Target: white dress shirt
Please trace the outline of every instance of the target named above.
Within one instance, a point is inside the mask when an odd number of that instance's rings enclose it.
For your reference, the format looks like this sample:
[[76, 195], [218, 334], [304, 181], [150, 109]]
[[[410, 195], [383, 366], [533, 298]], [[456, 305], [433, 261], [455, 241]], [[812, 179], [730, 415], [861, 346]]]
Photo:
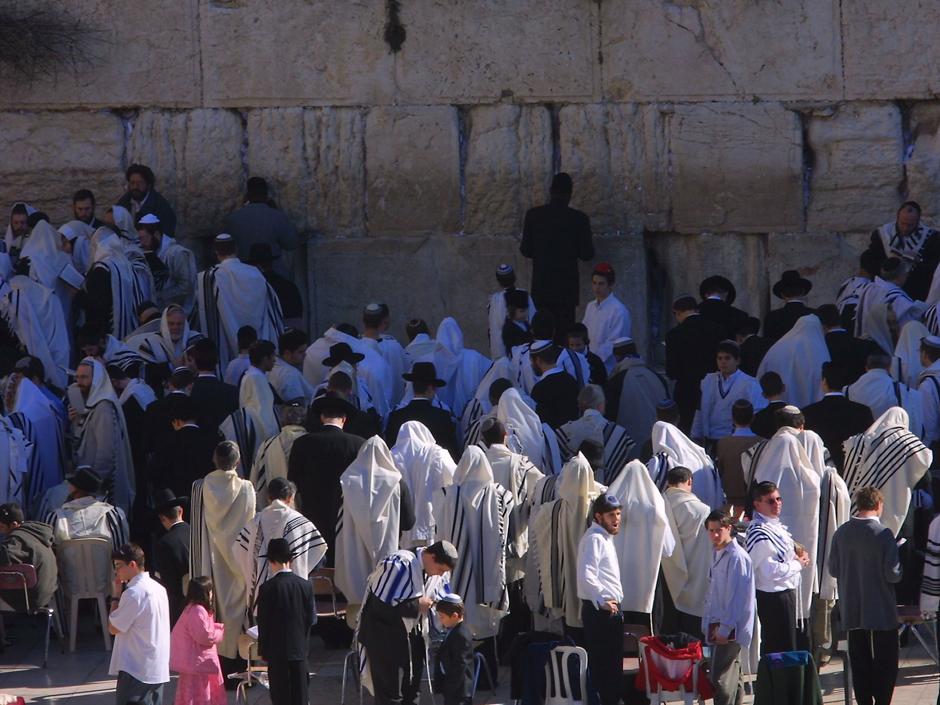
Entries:
[[629, 311], [615, 295], [611, 294], [601, 301], [593, 300], [587, 304], [582, 322], [587, 328], [588, 332], [590, 349], [602, 359], [609, 375], [616, 364], [616, 360], [613, 355], [613, 341], [619, 337], [631, 337], [631, 319]]
[[756, 590], [764, 592], [779, 592], [800, 587], [801, 572], [803, 567], [795, 555], [793, 540], [786, 526], [781, 523], [779, 519], [767, 517], [759, 512], [755, 511], [752, 527], [760, 525], [772, 535], [772, 540], [752, 541], [751, 534], [753, 529], [749, 527], [746, 542], [753, 566]]
[[130, 581], [120, 599], [119, 606], [110, 614], [109, 621], [120, 633], [115, 636], [109, 671], [109, 675], [117, 675], [121, 670], [139, 681], [150, 684], [169, 683], [170, 633], [169, 607], [165, 588], [150, 577], [147, 572], [142, 572]]
[[589, 600], [597, 606], [612, 600], [618, 604], [624, 600], [617, 553], [612, 541], [613, 536], [597, 523], [593, 523], [579, 541], [577, 557], [577, 594], [580, 599]]

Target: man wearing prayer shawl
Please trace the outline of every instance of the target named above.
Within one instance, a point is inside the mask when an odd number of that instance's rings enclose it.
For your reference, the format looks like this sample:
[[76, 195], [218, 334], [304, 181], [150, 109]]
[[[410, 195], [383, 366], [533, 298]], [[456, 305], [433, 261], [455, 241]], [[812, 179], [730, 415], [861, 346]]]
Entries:
[[508, 307], [507, 297], [514, 291], [519, 292], [525, 296], [527, 312], [527, 321], [531, 321], [536, 312], [535, 306], [533, 301], [526, 291], [516, 288], [516, 276], [512, 264], [502, 263], [497, 266], [495, 274], [501, 289], [489, 296], [487, 307], [488, 323], [488, 337], [490, 349], [490, 356], [494, 361], [507, 356], [507, 351], [503, 341], [502, 332], [507, 319]]
[[236, 468], [238, 475], [247, 478], [250, 473], [252, 458], [256, 457], [259, 449], [265, 440], [261, 423], [254, 412], [245, 408], [238, 408], [223, 421], [218, 430], [224, 439], [235, 443], [239, 450], [240, 456]]
[[748, 399], [757, 411], [767, 405], [757, 380], [737, 368], [740, 362], [740, 349], [736, 342], [729, 340], [718, 343], [716, 355], [718, 371], [706, 374], [700, 383], [701, 395], [700, 405], [694, 416], [691, 433], [692, 438], [699, 440], [715, 440], [730, 435], [733, 431], [731, 408], [738, 399]]
[[827, 660], [832, 647], [831, 618], [832, 609], [838, 597], [837, 582], [830, 570], [829, 563], [833, 536], [836, 530], [850, 518], [851, 499], [846, 484], [833, 466], [826, 466], [821, 476], [820, 491], [819, 537], [815, 559], [818, 591], [813, 600], [811, 620], [811, 641], [814, 653], [814, 660], [818, 663], [822, 663], [821, 658]]
[[95, 232], [92, 239], [92, 263], [84, 283], [86, 324], [96, 326], [112, 334], [118, 339], [122, 339], [136, 329], [138, 321], [136, 315], [137, 306], [145, 300], [134, 273], [133, 268], [124, 251], [120, 238], [108, 227], [102, 227]]
[[635, 456], [636, 444], [622, 427], [604, 418], [605, 406], [604, 392], [599, 385], [588, 384], [579, 392], [578, 401], [582, 416], [561, 426], [556, 432], [562, 457], [569, 458], [576, 454], [585, 440], [593, 440], [604, 447], [604, 467], [613, 473], [619, 472], [629, 459]]
[[164, 309], [161, 316], [159, 332], [147, 334], [143, 336], [137, 349], [140, 354], [148, 363], [159, 364], [166, 364], [172, 369], [182, 365], [184, 353], [187, 348], [204, 337], [199, 333], [191, 330], [184, 311], [179, 305], [171, 304]]
[[390, 452], [395, 463], [411, 493], [415, 508], [415, 523], [411, 530], [403, 532], [400, 538], [400, 545], [406, 548], [429, 545], [435, 538], [435, 518], [433, 514], [434, 498], [439, 491], [452, 484], [457, 466], [452, 459], [450, 453], [436, 443], [428, 428], [418, 421], [408, 421], [401, 426], [395, 443]]
[[390, 322], [390, 313], [387, 305], [383, 303], [369, 303], [364, 307], [362, 316], [363, 332], [360, 340], [364, 349], [378, 352], [386, 362], [388, 374], [386, 380], [385, 389], [389, 397], [390, 408], [395, 408], [401, 400], [404, 392], [404, 381], [402, 376], [407, 370], [404, 349], [397, 339], [387, 333]]
[[[538, 573], [529, 573], [533, 578], [538, 575], [541, 598], [550, 618], [556, 622], [562, 621], [567, 628], [582, 629], [580, 612], [581, 602], [577, 595], [577, 550], [579, 541], [589, 524], [591, 503], [603, 490], [603, 486], [595, 483], [593, 469], [583, 455], [579, 453], [563, 467], [557, 488], [557, 500], [540, 505], [529, 535], [535, 537], [534, 549], [537, 553]], [[530, 604], [534, 613], [539, 606]]]
[[908, 321], [902, 328], [900, 336], [894, 350], [891, 371], [892, 376], [914, 390], [919, 387], [919, 377], [925, 366], [921, 358], [921, 341], [931, 335], [929, 329], [919, 320]]
[[291, 571], [305, 579], [317, 568], [327, 550], [326, 542], [313, 524], [294, 508], [295, 484], [285, 478], [275, 478], [267, 485], [271, 503], [253, 516], [240, 531], [232, 547], [247, 587], [247, 610], [249, 621], [253, 621], [259, 589], [262, 584], [272, 577], [266, 557], [268, 543], [271, 539], [282, 538], [287, 541], [291, 552]]
[[908, 413], [910, 430], [918, 436], [923, 436], [924, 420], [920, 394], [903, 383], [896, 380], [889, 373], [892, 358], [883, 354], [871, 354], [866, 361], [866, 372], [855, 382], [845, 387], [843, 391], [846, 399], [863, 404], [870, 408], [873, 418], [877, 419], [892, 407], [900, 406]]
[[289, 469], [291, 453], [296, 440], [307, 433], [302, 424], [307, 410], [301, 405], [284, 406], [283, 413], [284, 423], [279, 434], [268, 439], [261, 444], [252, 463], [249, 478], [257, 493], [256, 507], [266, 507], [269, 500], [267, 485], [276, 478], [287, 478]]
[[495, 418], [497, 405], [502, 393], [511, 387], [509, 363], [505, 357], [496, 360], [481, 381], [474, 396], [468, 403], [458, 425], [458, 431], [463, 447], [478, 443], [480, 434], [480, 425], [485, 418]]
[[636, 623], [639, 618], [648, 619], [653, 607], [656, 585], [663, 557], [671, 555], [675, 549], [676, 541], [670, 528], [663, 497], [652, 481], [646, 469], [641, 462], [634, 460], [627, 464], [606, 492], [621, 500], [623, 520], [620, 531], [614, 538], [614, 544], [622, 566], [621, 577], [624, 597], [620, 607], [622, 611], [635, 614], [625, 616], [625, 621]]
[[923, 439], [926, 445], [932, 448], [940, 439], [940, 336], [923, 336], [923, 338], [917, 347], [924, 370], [919, 374], [916, 386], [920, 397], [924, 423], [924, 434]]
[[543, 424], [533, 409], [523, 401], [517, 389], [507, 389], [499, 398], [496, 417], [504, 426], [512, 441], [510, 447], [526, 456], [547, 474], [558, 474], [562, 467], [561, 455], [556, 434], [547, 424]]
[[[514, 385], [526, 394], [530, 394], [541, 377], [532, 366], [532, 348], [539, 349], [547, 342], [553, 341], [555, 337], [555, 321], [548, 313], [536, 313], [532, 321], [532, 342], [512, 348], [510, 356]], [[562, 347], [556, 365], [572, 377], [580, 388], [591, 379], [591, 370], [586, 356], [574, 352], [566, 347]]]
[[351, 366], [351, 377], [355, 383], [362, 411], [373, 405], [380, 417], [386, 419], [391, 408], [387, 382], [389, 374], [388, 365], [382, 355], [356, 337], [356, 329], [348, 324], [339, 324], [328, 329], [321, 338], [309, 345], [305, 353], [303, 364], [303, 375], [308, 382], [316, 387], [322, 385], [337, 368], [348, 373], [345, 364]]
[[116, 205], [105, 208], [104, 217], [105, 223], [111, 227], [118, 235], [125, 255], [130, 263], [137, 287], [143, 300], [153, 300], [155, 296], [155, 289], [153, 276], [140, 243], [138, 232], [134, 223], [134, 219], [130, 212], [121, 206]]
[[880, 521], [896, 535], [901, 529], [907, 515], [912, 495], [912, 489], [922, 478], [932, 463], [933, 453], [908, 429], [909, 417], [906, 411], [898, 407], [892, 407], [879, 416], [867, 431], [850, 438], [845, 442], [845, 463], [842, 476], [853, 499], [853, 514], [855, 492], [862, 487], [871, 486], [878, 488], [884, 494], [884, 511]]
[[239, 387], [239, 402], [241, 407], [252, 412], [259, 423], [262, 442], [279, 433], [280, 427], [276, 412], [274, 392], [265, 374], [273, 368], [275, 356], [274, 344], [265, 340], [258, 340], [249, 347], [250, 366], [241, 379]]
[[3, 263], [0, 267], [3, 276], [7, 276], [12, 266], [11, 257], [14, 261], [20, 256], [20, 252], [30, 236], [29, 225], [29, 217], [38, 211], [32, 206], [19, 200], [12, 205], [9, 215], [8, 223], [5, 233], [3, 254], [6, 255]]
[[[0, 500], [4, 503], [15, 502], [21, 506], [27, 506], [26, 497], [27, 490], [26, 481], [35, 450], [32, 443], [19, 428], [14, 425], [8, 417], [0, 415]], [[41, 497], [38, 510], [33, 516], [41, 517], [50, 510], [61, 505], [67, 498], [68, 491], [67, 483], [63, 482], [48, 489]]]
[[916, 263], [907, 282], [903, 285], [905, 290], [912, 298], [925, 300], [931, 287], [931, 279], [940, 260], [940, 239], [936, 230], [921, 222], [921, 206], [913, 201], [907, 201], [900, 206], [896, 214], [896, 218], [872, 232], [869, 247], [866, 253], [871, 253], [875, 264], [880, 265], [888, 258], [898, 258]]
[[450, 317], [446, 317], [440, 323], [436, 333], [437, 340], [450, 351], [454, 359], [454, 369], [449, 382], [443, 390], [444, 400], [450, 407], [455, 417], [460, 419], [467, 404], [474, 396], [481, 381], [492, 364], [492, 360], [475, 350], [464, 347], [464, 337], [457, 321]]
[[612, 342], [613, 356], [617, 361], [604, 388], [605, 396], [607, 401], [605, 415], [609, 419], [625, 429], [627, 433], [637, 444], [640, 449], [649, 441], [652, 427], [656, 420], [656, 405], [661, 401], [670, 397], [667, 381], [647, 365], [639, 356], [635, 343], [632, 338], [622, 337]]
[[105, 368], [99, 361], [86, 357], [80, 362], [76, 371], [76, 382], [69, 387], [67, 395], [69, 406], [68, 413], [74, 439], [73, 459], [75, 466], [90, 465], [103, 479], [105, 495], [110, 504], [120, 507], [127, 515], [133, 505], [135, 493], [135, 477], [132, 454], [124, 415]]
[[199, 322], [199, 330], [218, 345], [221, 370], [227, 368], [229, 361], [239, 355], [238, 330], [246, 325], [255, 329], [258, 340], [276, 341], [284, 328], [280, 304], [274, 291], [257, 268], [241, 262], [236, 255], [236, 244], [230, 235], [223, 233], [214, 238], [213, 245], [219, 263], [200, 273], [197, 278], [195, 319]]
[[181, 245], [171, 236], [163, 233], [159, 219], [153, 214], [146, 214], [138, 221], [137, 232], [154, 280], [154, 293], [156, 302], [163, 307], [172, 304], [180, 305], [187, 314], [191, 312], [194, 304], [197, 273], [195, 258], [193, 252]]
[[95, 218], [92, 225], [79, 220], [72, 220], [60, 226], [58, 231], [62, 239], [62, 250], [71, 256], [72, 264], [77, 271], [84, 276], [90, 264], [91, 244], [90, 239], [94, 232], [103, 223]]
[[650, 476], [657, 487], [663, 492], [666, 488], [668, 471], [676, 466], [687, 467], [692, 473], [692, 492], [711, 509], [717, 509], [723, 507], [725, 499], [719, 475], [711, 459], [702, 447], [694, 443], [675, 425], [666, 421], [657, 421], [653, 426], [651, 438], [653, 456], [647, 464]]
[[770, 347], [759, 366], [757, 377], [761, 378], [766, 372], [773, 371], [779, 374], [785, 386], [788, 402], [800, 408], [818, 401], [822, 398], [821, 379], [822, 364], [831, 360], [821, 322], [817, 316], [811, 314], [799, 318], [790, 330]]
[[[69, 256], [61, 250], [59, 235], [48, 222], [40, 221], [34, 228], [21, 257], [29, 259], [29, 277], [53, 292], [60, 306], [65, 320], [69, 322], [72, 309], [72, 300], [76, 291], [82, 287], [85, 279], [74, 267]], [[6, 272], [3, 278], [9, 278], [11, 272]]]
[[238, 447], [230, 441], [224, 441], [217, 446], [212, 460], [216, 469], [192, 485], [190, 524], [191, 528], [190, 576], [209, 576], [213, 581], [215, 600], [215, 618], [225, 625], [224, 637], [218, 645], [218, 652], [223, 662], [223, 672], [230, 672], [233, 664], [229, 663], [226, 669], [224, 660], [238, 659], [238, 639], [244, 627], [247, 599], [247, 583], [233, 548], [240, 532], [255, 515], [255, 492], [250, 482], [239, 478], [236, 472], [239, 460]]
[[273, 368], [266, 374], [270, 383], [281, 403], [301, 403], [304, 407], [308, 407], [312, 401], [316, 390], [304, 377], [301, 370], [305, 353], [309, 343], [309, 339], [304, 331], [292, 329], [281, 335], [278, 344], [280, 355], [275, 359]]
[[910, 265], [905, 261], [893, 257], [886, 260], [882, 265], [881, 276], [875, 278], [874, 282], [862, 291], [856, 311], [855, 326], [855, 334], [856, 338], [872, 340], [886, 354], [890, 354], [894, 349], [902, 327], [910, 320], [920, 320], [928, 307], [923, 301], [914, 301], [902, 288], [907, 280]]
[[509, 612], [509, 596], [507, 588], [506, 559], [510, 514], [513, 508], [513, 496], [501, 485], [495, 482], [492, 470], [483, 450], [476, 446], [469, 446], [464, 453], [454, 475], [454, 483], [437, 491], [434, 498], [434, 513], [437, 540], [451, 541], [462, 558], [452, 570], [450, 586], [462, 596], [466, 606], [465, 621], [475, 639], [485, 639], [497, 635], [501, 621]]

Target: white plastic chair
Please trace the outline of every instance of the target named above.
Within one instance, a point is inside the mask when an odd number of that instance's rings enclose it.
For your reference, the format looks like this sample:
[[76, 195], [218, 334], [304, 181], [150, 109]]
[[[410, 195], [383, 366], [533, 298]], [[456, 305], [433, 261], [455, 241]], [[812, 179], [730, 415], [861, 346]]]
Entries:
[[[549, 659], [545, 666], [546, 682], [546, 696], [545, 705], [584, 705], [588, 702], [587, 683], [587, 675], [588, 659], [586, 651], [582, 647], [556, 646], [549, 654]], [[573, 689], [568, 665], [570, 658], [577, 658], [579, 684], [577, 693]]]
[[[682, 702], [688, 705], [693, 705], [697, 701], [700, 705], [704, 702], [698, 695], [698, 681], [702, 662], [689, 659], [667, 659], [650, 650], [644, 642], [640, 641], [640, 666], [644, 673], [646, 685], [646, 697], [651, 705], [659, 705], [672, 702]], [[653, 680], [649, 667], [650, 659], [656, 659], [657, 667], [660, 671], [672, 678], [677, 678], [691, 666], [692, 670], [692, 687], [691, 692], [685, 690], [681, 684], [677, 691], [664, 691], [660, 685], [656, 686], [655, 690], [650, 686]]]
[[59, 570], [59, 583], [64, 596], [69, 602], [69, 650], [74, 653], [76, 646], [78, 619], [78, 605], [80, 600], [93, 599], [97, 601], [105, 649], [111, 651], [111, 641], [108, 629], [108, 611], [106, 605], [106, 597], [110, 594], [113, 575], [112, 560], [112, 545], [109, 540], [102, 538], [80, 538], [64, 541], [57, 545], [56, 551]]

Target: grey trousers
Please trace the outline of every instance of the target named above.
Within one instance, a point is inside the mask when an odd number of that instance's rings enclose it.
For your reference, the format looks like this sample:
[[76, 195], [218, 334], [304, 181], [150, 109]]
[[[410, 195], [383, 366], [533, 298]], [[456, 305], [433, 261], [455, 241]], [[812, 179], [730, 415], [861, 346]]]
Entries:
[[741, 646], [733, 641], [723, 645], [712, 645], [711, 680], [714, 690], [714, 705], [741, 705], [744, 693], [740, 660]]
[[165, 684], [153, 684], [143, 683], [124, 671], [118, 673], [115, 695], [115, 705], [128, 705], [140, 703], [142, 705], [162, 705], [163, 689]]

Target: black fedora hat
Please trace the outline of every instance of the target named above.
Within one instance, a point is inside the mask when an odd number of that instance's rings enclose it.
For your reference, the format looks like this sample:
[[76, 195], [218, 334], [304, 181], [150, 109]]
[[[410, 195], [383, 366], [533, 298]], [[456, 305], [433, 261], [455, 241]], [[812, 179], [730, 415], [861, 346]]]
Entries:
[[736, 298], [736, 290], [732, 282], [724, 276], [718, 275], [713, 275], [704, 279], [701, 283], [699, 289], [700, 298], [705, 299], [707, 294], [718, 291], [726, 292], [727, 296], [726, 301], [729, 305], [733, 303]]
[[415, 362], [410, 373], [403, 373], [402, 377], [407, 381], [414, 382], [416, 381], [433, 384], [436, 388], [446, 386], [446, 381], [437, 378], [436, 368], [432, 362]]
[[96, 494], [101, 489], [102, 479], [90, 466], [79, 466], [75, 472], [66, 478], [68, 483], [81, 490], [90, 494]]
[[310, 413], [317, 417], [322, 414], [338, 413], [348, 418], [354, 415], [357, 411], [356, 407], [338, 393], [334, 391], [326, 391], [314, 399], [310, 407]]
[[331, 368], [337, 365], [341, 362], [347, 362], [355, 364], [363, 360], [365, 356], [362, 354], [354, 352], [348, 343], [341, 342], [332, 345], [329, 350], [331, 354], [321, 362], [325, 366]]
[[283, 538], [273, 538], [268, 543], [266, 553], [259, 556], [279, 563], [289, 563], [292, 559], [292, 554], [289, 542]]
[[270, 244], [266, 243], [253, 243], [249, 249], [249, 262], [253, 264], [260, 263], [267, 263], [276, 260], [279, 256], [274, 253]]
[[183, 497], [177, 497], [173, 491], [168, 488], [164, 488], [156, 491], [154, 498], [154, 505], [156, 510], [159, 511], [176, 506], [184, 507], [187, 502], [187, 498]]
[[812, 282], [801, 276], [797, 270], [787, 270], [783, 272], [780, 280], [773, 285], [772, 292], [777, 298], [783, 298], [782, 290], [785, 288], [794, 289], [801, 289], [804, 295], [808, 293], [812, 288]]

